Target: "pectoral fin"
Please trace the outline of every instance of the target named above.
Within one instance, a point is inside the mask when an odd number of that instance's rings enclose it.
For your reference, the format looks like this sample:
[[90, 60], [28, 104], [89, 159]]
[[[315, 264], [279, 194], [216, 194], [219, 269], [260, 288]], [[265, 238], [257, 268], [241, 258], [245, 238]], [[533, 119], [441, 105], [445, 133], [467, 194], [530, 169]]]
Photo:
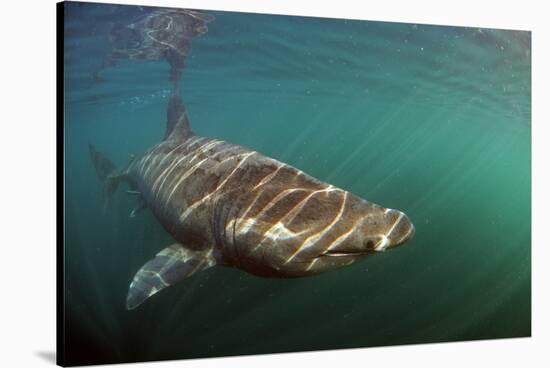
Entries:
[[145, 264], [135, 275], [130, 285], [126, 303], [127, 310], [133, 309], [142, 304], [145, 300], [161, 290], [182, 280], [198, 271], [206, 269], [212, 266], [216, 263], [212, 253], [212, 249], [204, 251], [193, 251], [185, 248], [180, 244], [176, 243], [158, 253], [155, 257]]

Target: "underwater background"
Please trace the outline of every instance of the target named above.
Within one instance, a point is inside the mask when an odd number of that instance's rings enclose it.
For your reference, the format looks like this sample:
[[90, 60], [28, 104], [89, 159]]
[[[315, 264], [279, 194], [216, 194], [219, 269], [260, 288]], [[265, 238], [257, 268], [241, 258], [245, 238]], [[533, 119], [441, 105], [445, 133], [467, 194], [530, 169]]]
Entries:
[[205, 35], [194, 39], [180, 85], [192, 127], [197, 134], [237, 143], [299, 168], [316, 177], [373, 202], [406, 212], [416, 227], [416, 236], [403, 246], [333, 272], [300, 279], [263, 279], [232, 268], [213, 267], [161, 292], [133, 311], [124, 309], [130, 279], [145, 262], [174, 241], [147, 210], [129, 219], [136, 200], [119, 189], [107, 210], [103, 211], [102, 190], [89, 156], [90, 142], [123, 168], [132, 154], [138, 155], [161, 140], [165, 131], [166, 109], [171, 87], [167, 62], [131, 60], [104, 66], [111, 47], [107, 36], [114, 23], [130, 23], [154, 8], [65, 2], [64, 20], [65, 160], [65, 363], [74, 365], [235, 355], [531, 336], [531, 37], [530, 32], [208, 11], [214, 18]]

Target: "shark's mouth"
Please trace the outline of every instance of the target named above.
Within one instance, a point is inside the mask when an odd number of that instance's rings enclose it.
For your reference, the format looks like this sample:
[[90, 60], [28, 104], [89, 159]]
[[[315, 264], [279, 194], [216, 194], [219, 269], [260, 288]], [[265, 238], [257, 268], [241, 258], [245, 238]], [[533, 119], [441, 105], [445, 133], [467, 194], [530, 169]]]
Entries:
[[327, 250], [327, 251], [321, 254], [320, 256], [336, 257], [353, 256], [357, 256], [364, 255], [367, 253], [363, 252], [352, 251], [338, 250]]

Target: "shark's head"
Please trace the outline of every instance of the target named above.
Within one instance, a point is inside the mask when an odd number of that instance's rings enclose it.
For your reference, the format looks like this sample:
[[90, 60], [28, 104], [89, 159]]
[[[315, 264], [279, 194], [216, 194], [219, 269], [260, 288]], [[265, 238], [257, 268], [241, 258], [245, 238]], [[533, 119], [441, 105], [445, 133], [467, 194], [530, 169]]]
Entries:
[[414, 226], [405, 213], [397, 210], [384, 208], [375, 204], [360, 200], [352, 206], [352, 212], [348, 216], [355, 219], [345, 232], [340, 229], [345, 227], [344, 223], [333, 225], [335, 229], [333, 234], [327, 236], [329, 239], [324, 247], [319, 247], [314, 251], [303, 257], [313, 258], [307, 270], [311, 273], [318, 273], [348, 265], [367, 256], [401, 245], [411, 238], [415, 232]]
[[403, 212], [391, 209], [378, 209], [364, 214], [354, 227], [350, 228], [349, 231], [342, 234], [327, 248], [321, 251], [319, 256], [335, 257], [356, 256], [362, 256], [370, 253], [384, 251], [402, 244], [413, 236], [415, 231], [414, 226]]
[[336, 241], [332, 243], [330, 247], [321, 252], [319, 256], [331, 256], [362, 255], [369, 253], [382, 251], [402, 244], [413, 236], [415, 231], [413, 224], [403, 212], [394, 209], [372, 208], [361, 217], [361, 219], [349, 231], [339, 236]]
[[415, 229], [408, 217], [401, 211], [386, 208], [364, 200], [345, 191], [333, 187], [322, 191], [315, 195], [298, 196], [293, 200], [289, 194], [288, 203], [272, 211], [274, 219], [267, 212], [263, 217], [264, 221], [248, 220], [248, 226], [243, 226], [246, 230], [246, 234], [238, 232], [237, 243], [251, 245], [249, 251], [241, 252], [241, 256], [247, 253], [244, 266], [250, 265], [249, 272], [267, 275], [290, 277], [305, 276], [339, 268], [350, 264], [367, 256], [401, 245], [414, 235]]

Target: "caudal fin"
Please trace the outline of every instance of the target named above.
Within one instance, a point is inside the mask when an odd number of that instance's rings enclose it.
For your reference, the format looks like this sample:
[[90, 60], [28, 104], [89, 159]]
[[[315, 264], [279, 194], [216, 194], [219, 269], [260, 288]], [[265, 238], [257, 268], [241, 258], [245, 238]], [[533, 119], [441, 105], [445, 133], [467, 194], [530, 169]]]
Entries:
[[91, 159], [95, 168], [96, 173], [103, 187], [103, 209], [106, 210], [110, 201], [110, 197], [116, 190], [124, 175], [117, 173], [116, 168], [113, 162], [101, 153], [96, 150], [94, 146], [90, 144], [89, 148]]

